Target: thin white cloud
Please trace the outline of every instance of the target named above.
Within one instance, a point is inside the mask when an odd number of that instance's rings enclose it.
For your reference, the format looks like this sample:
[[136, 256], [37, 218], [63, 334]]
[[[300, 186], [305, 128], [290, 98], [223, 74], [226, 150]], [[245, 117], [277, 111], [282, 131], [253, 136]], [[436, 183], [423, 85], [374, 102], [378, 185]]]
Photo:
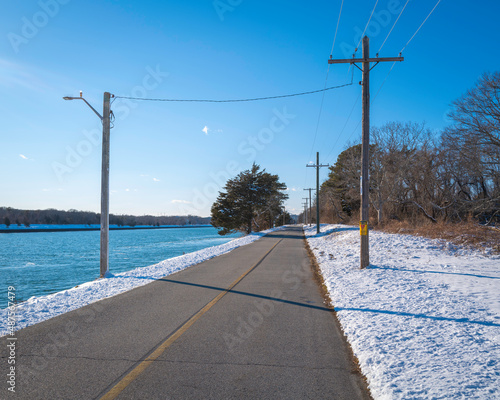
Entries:
[[33, 66], [16, 63], [0, 58], [0, 86], [4, 86], [9, 88], [20, 87], [41, 92], [46, 92], [48, 89], [52, 89], [46, 84], [46, 79], [39, 77], [45, 77], [48, 75], [45, 71]]
[[205, 126], [202, 130], [202, 132], [206, 133], [205, 134], [205, 135], [209, 135], [208, 134], [209, 129], [208, 126]]
[[160, 182], [160, 179], [154, 178], [153, 177], [153, 181], [156, 182]]
[[176, 203], [183, 204], [192, 204], [191, 202], [184, 200], [179, 200], [175, 199], [177, 200], [172, 200], [171, 203], [176, 204]]
[[29, 160], [29, 158], [22, 154], [19, 154], [20, 157], [25, 160]]

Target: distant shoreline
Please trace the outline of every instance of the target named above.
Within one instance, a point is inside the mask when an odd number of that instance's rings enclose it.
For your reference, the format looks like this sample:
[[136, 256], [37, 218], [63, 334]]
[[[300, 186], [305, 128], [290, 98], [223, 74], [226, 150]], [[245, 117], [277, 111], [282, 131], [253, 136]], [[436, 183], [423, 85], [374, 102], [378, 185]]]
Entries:
[[[62, 227], [60, 228], [14, 228], [0, 229], [0, 233], [32, 233], [51, 232], [92, 231], [99, 231], [101, 227], [80, 227], [66, 228]], [[211, 227], [211, 225], [179, 225], [175, 226], [143, 226], [129, 227], [131, 226], [120, 227], [114, 226], [109, 228], [109, 230], [137, 230], [160, 229], [189, 228], [198, 228]]]

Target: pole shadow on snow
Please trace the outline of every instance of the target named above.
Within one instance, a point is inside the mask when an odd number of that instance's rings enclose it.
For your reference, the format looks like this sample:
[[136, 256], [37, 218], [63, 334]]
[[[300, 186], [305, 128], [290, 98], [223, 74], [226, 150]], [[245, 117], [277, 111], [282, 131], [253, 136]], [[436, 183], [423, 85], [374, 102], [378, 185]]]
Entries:
[[443, 321], [461, 323], [467, 323], [485, 326], [492, 327], [500, 327], [500, 324], [492, 322], [482, 321], [477, 321], [471, 320], [467, 318], [455, 318], [432, 316], [424, 314], [418, 314], [403, 312], [396, 311], [380, 310], [365, 308], [353, 308], [335, 307], [335, 312], [348, 311], [355, 311], [380, 314], [385, 314], [397, 316], [419, 318], [428, 319], [438, 321]]
[[317, 238], [327, 236], [333, 233], [337, 233], [347, 231], [355, 231], [359, 230], [359, 228], [354, 226], [340, 226], [342, 227], [337, 227], [329, 229], [318, 234], [317, 233], [313, 235], [308, 236], [308, 238]]
[[427, 273], [434, 274], [452, 275], [457, 276], [473, 277], [489, 279], [500, 279], [500, 277], [487, 276], [483, 275], [464, 273], [458, 273], [441, 271], [419, 270], [415, 270], [399, 268], [392, 267], [378, 266], [372, 264], [366, 269], [374, 269], [391, 270], [401, 272], [409, 272], [423, 274]]

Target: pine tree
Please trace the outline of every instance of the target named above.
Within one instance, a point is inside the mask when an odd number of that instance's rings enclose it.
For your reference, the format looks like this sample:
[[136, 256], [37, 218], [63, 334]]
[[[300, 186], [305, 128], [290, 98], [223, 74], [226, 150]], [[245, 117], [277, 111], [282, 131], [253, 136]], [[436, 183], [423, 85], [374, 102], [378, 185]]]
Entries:
[[279, 182], [279, 177], [266, 172], [254, 163], [251, 169], [242, 172], [233, 179], [228, 180], [224, 189], [219, 195], [211, 210], [211, 222], [214, 227], [220, 228], [219, 234], [223, 235], [239, 231], [251, 233], [254, 226], [261, 231], [263, 223], [272, 226], [273, 219], [279, 214], [283, 202], [289, 197], [283, 191], [287, 188], [284, 183]]

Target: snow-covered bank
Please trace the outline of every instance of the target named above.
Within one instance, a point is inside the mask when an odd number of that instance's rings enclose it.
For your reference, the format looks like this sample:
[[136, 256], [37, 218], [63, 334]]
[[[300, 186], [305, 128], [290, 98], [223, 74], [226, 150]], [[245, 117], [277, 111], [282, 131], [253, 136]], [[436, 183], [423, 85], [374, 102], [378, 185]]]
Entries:
[[315, 227], [305, 229], [308, 242], [318, 261], [340, 322], [367, 379], [374, 399], [500, 399], [500, 257], [484, 255], [480, 252], [457, 248], [445, 242], [406, 235], [370, 231], [370, 268], [359, 270], [359, 228], [340, 225], [322, 226], [322, 234], [316, 235]]
[[[109, 297], [119, 294], [199, 263], [209, 259], [223, 254], [254, 241], [268, 233], [283, 228], [275, 228], [241, 237], [219, 246], [215, 246], [177, 257], [165, 260], [157, 264], [132, 270], [114, 275], [110, 274], [104, 279], [88, 282], [71, 289], [45, 296], [33, 297], [15, 307], [16, 319], [15, 331], [70, 311]], [[8, 334], [8, 308], [0, 310], [0, 336]]]

